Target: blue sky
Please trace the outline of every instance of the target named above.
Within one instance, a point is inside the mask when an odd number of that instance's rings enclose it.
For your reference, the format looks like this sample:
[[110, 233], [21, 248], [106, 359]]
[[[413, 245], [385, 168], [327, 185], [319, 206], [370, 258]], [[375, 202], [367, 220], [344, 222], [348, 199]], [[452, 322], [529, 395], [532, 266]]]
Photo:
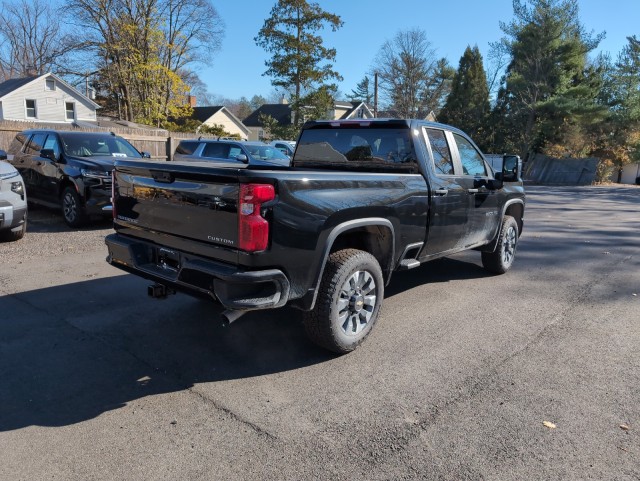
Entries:
[[[341, 16], [344, 26], [336, 32], [329, 31], [323, 34], [325, 45], [337, 49], [335, 68], [345, 79], [339, 85], [341, 93], [349, 93], [370, 69], [375, 56], [384, 41], [393, 37], [397, 31], [418, 27], [424, 29], [438, 56], [447, 58], [452, 66], [456, 67], [467, 45], [477, 45], [485, 59], [489, 50], [489, 43], [498, 40], [503, 35], [499, 27], [499, 21], [509, 22], [513, 17], [512, 0], [453, 0], [447, 1], [423, 0], [318, 0], [323, 9]], [[196, 69], [211, 94], [229, 99], [248, 98], [256, 94], [267, 96], [274, 90], [268, 77], [263, 76], [267, 54], [253, 41], [276, 0], [213, 0], [213, 4], [224, 21], [226, 26], [222, 49], [213, 56], [213, 66]], [[640, 35], [640, 0], [579, 0], [581, 22], [587, 31], [607, 32], [597, 51], [609, 52], [614, 59], [625, 44], [627, 36]]]

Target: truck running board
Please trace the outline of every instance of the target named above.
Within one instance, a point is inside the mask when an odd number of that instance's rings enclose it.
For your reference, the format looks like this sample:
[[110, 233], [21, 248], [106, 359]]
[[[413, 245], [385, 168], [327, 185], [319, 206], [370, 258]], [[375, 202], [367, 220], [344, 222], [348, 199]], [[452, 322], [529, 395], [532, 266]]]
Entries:
[[420, 266], [422, 264], [416, 259], [404, 259], [400, 262], [399, 266], [399, 270], [407, 270], [415, 268]]

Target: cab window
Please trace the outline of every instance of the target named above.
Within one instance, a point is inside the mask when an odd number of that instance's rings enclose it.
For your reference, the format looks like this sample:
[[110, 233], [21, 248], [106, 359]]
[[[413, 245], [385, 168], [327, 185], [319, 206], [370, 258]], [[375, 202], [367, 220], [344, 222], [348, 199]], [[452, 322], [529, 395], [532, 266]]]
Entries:
[[26, 154], [39, 156], [39, 154], [43, 147], [45, 141], [46, 135], [45, 133], [35, 133], [31, 138], [27, 147]]
[[242, 154], [242, 150], [238, 147], [234, 146], [231, 146], [229, 150], [228, 158], [231, 159], [236, 160], [236, 158], [237, 156]]
[[443, 130], [426, 128], [426, 131], [433, 157], [434, 166], [436, 174], [441, 175], [454, 175], [454, 168], [450, 149]]
[[44, 141], [43, 149], [49, 149], [53, 150], [56, 158], [58, 158], [60, 154], [60, 148], [58, 140], [56, 135], [54, 134], [48, 134], [45, 143]]
[[475, 148], [466, 138], [454, 133], [453, 135], [457, 145], [463, 170], [463, 175], [478, 176], [486, 176], [487, 174], [485, 163], [481, 155]]

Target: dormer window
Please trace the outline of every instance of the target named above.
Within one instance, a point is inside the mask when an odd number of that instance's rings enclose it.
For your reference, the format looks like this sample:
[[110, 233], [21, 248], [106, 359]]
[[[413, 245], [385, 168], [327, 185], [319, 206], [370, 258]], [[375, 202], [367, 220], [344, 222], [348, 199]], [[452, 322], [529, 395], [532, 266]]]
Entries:
[[55, 89], [55, 80], [52, 78], [47, 78], [45, 81], [45, 90], [50, 91], [54, 91]]

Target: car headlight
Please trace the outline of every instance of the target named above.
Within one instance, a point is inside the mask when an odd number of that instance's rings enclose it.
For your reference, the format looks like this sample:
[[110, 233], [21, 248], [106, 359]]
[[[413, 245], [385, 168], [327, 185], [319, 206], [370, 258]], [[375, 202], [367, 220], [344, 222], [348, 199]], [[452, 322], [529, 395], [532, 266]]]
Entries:
[[14, 172], [5, 173], [1, 173], [0, 176], [0, 180], [10, 179], [18, 176], [20, 172], [16, 171], [12, 171]]
[[105, 181], [110, 181], [111, 179], [111, 173], [109, 172], [97, 171], [95, 170], [81, 169], [81, 173], [83, 177], [95, 179], [99, 179]]
[[20, 196], [22, 200], [24, 200], [25, 190], [24, 192], [24, 187], [23, 182], [19, 181], [17, 182], [12, 182], [11, 185], [11, 191]]

